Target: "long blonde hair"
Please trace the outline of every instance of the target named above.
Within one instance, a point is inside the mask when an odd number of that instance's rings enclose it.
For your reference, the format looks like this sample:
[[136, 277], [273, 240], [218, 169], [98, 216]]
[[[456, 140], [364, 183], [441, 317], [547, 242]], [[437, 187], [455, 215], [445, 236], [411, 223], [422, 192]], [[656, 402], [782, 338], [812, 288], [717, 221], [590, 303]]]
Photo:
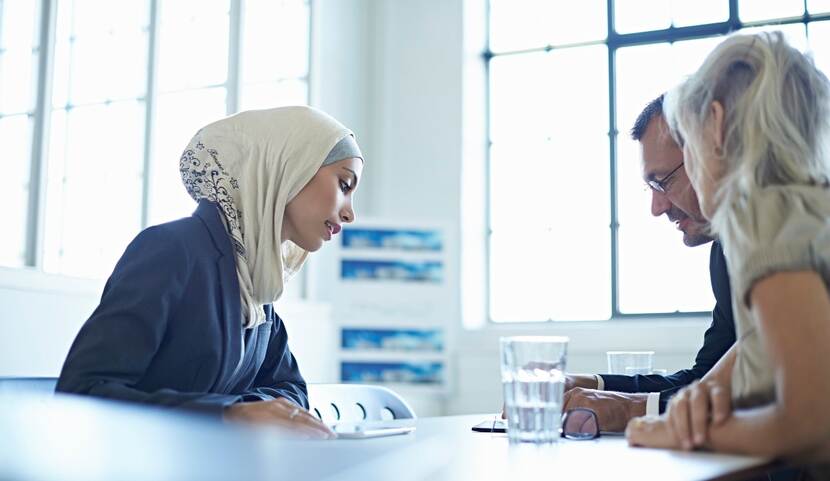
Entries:
[[[718, 101], [724, 109], [723, 127], [722, 178], [715, 194], [716, 206], [712, 218], [712, 228], [715, 234], [722, 232], [737, 200], [753, 195], [753, 191], [772, 185], [810, 185], [826, 183], [830, 169], [827, 155], [828, 127], [830, 120], [830, 85], [826, 76], [815, 67], [812, 59], [787, 44], [780, 32], [749, 35], [733, 35], [722, 42], [708, 55], [700, 69], [682, 84], [667, 94], [664, 105], [664, 112], [671, 131], [681, 145], [685, 142], [696, 155], [699, 151], [704, 126], [710, 114], [712, 102]], [[703, 169], [703, 165], [692, 165], [692, 169]]]

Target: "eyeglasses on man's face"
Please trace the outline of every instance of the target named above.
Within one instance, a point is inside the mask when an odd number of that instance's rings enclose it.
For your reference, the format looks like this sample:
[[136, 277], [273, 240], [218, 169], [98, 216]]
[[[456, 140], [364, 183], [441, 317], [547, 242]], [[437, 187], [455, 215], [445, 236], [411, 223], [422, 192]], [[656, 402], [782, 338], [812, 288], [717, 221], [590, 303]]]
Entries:
[[661, 179], [650, 179], [646, 181], [646, 184], [653, 190], [657, 192], [665, 194], [668, 192], [670, 184], [672, 179], [684, 164], [684, 162], [682, 162], [670, 172], [666, 176]]

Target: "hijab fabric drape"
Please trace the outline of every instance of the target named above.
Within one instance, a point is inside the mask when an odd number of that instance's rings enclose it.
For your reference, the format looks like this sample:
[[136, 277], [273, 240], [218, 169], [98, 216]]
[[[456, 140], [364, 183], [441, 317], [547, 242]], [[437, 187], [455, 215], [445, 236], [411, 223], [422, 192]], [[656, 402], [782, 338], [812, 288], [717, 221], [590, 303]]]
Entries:
[[292, 242], [280, 238], [285, 207], [313, 177], [334, 146], [352, 133], [336, 120], [321, 111], [308, 107], [285, 107], [272, 109], [242, 112], [210, 124], [198, 131], [180, 158], [180, 172], [187, 191], [194, 200], [206, 199], [216, 203], [224, 217], [235, 253], [236, 268], [240, 289], [243, 327], [250, 328], [265, 322], [262, 306], [276, 301], [282, 294], [285, 283], [301, 266], [309, 253]]

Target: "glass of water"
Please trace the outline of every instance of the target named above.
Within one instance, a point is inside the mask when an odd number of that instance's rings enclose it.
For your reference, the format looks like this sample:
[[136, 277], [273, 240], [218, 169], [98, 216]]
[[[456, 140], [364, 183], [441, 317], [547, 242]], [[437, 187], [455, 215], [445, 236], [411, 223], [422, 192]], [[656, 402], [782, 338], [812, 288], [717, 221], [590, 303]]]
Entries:
[[553, 443], [559, 439], [560, 433], [568, 338], [557, 336], [517, 336], [500, 338], [501, 372], [508, 429], [508, 436], [511, 443], [527, 442], [534, 443]]
[[625, 375], [648, 374], [652, 374], [654, 351], [608, 351], [607, 354], [609, 374], [620, 374]]

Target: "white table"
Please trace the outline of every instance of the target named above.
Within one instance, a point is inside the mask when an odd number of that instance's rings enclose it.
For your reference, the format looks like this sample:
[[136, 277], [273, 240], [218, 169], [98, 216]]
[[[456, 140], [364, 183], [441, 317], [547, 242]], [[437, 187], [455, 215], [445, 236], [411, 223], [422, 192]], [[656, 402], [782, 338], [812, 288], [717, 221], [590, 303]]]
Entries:
[[[629, 447], [623, 435], [607, 435], [595, 440], [586, 441], [562, 440], [556, 444], [544, 446], [525, 444], [511, 446], [505, 434], [472, 432], [471, 427], [486, 419], [494, 418], [491, 414], [427, 418], [416, 420], [416, 434], [394, 438], [353, 441], [339, 440], [322, 447], [321, 453], [329, 451], [332, 458], [339, 458], [355, 447], [366, 451], [367, 461], [331, 478], [352, 480], [375, 479], [515, 480], [520, 479], [591, 480], [706, 480], [756, 472], [770, 461], [760, 458], [698, 452], [683, 452]], [[386, 454], [369, 460], [375, 450]]]
[[735, 456], [629, 448], [623, 437], [605, 437], [592, 441], [562, 441], [551, 446], [509, 445], [505, 434], [473, 433], [471, 427], [489, 416], [475, 415], [418, 419], [415, 433], [400, 436], [360, 440], [300, 441], [287, 438], [284, 432], [273, 429], [239, 427], [171, 411], [69, 396], [28, 398], [19, 396], [0, 398], [0, 479], [19, 480], [225, 480], [387, 480], [422, 480], [547, 479], [684, 480], [713, 479], [765, 465], [764, 459]]

